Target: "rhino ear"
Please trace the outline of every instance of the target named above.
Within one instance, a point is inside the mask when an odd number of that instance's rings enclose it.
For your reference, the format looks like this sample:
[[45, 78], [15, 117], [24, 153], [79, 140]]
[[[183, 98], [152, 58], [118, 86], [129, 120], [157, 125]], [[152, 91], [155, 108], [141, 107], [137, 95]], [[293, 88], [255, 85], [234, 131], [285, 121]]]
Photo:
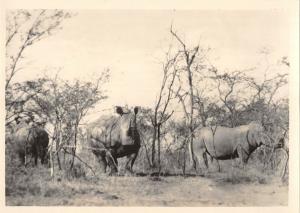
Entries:
[[116, 106], [116, 113], [122, 116], [124, 113], [122, 107], [118, 106]]
[[137, 114], [139, 109], [138, 109], [137, 105], [135, 108], [134, 106], [134, 113]]

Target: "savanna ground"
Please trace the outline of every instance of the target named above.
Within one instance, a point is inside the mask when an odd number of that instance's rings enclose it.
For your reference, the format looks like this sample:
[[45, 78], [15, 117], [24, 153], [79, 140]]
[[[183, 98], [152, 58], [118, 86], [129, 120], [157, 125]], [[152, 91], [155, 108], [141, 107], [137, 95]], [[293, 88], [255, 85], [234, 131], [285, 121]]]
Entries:
[[257, 168], [249, 163], [244, 170], [236, 166], [232, 166], [232, 161], [221, 162], [222, 171], [218, 173], [214, 167], [208, 172], [196, 173], [192, 171], [188, 171], [186, 176], [167, 173], [158, 176], [157, 173], [148, 174], [141, 172], [133, 176], [128, 175], [121, 170], [120, 176], [107, 176], [96, 171], [96, 175], [93, 175], [81, 166], [77, 167], [76, 174], [77, 178], [65, 172], [56, 171], [56, 175], [54, 179], [50, 178], [49, 169], [42, 166], [35, 168], [20, 168], [12, 173], [6, 175], [6, 205], [11, 206], [47, 206], [49, 205], [54, 206], [58, 205], [69, 206], [276, 206], [288, 204], [288, 182], [282, 182], [278, 176], [260, 172]]

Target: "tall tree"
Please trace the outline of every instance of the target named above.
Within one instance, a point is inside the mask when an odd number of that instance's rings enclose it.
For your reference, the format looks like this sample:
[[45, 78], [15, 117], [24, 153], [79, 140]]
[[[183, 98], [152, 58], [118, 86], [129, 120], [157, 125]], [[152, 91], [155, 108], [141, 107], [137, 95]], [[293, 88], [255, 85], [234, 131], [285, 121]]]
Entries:
[[6, 75], [5, 89], [6, 91], [6, 123], [12, 117], [13, 111], [11, 114], [12, 105], [19, 105], [14, 100], [14, 91], [12, 91], [12, 81], [16, 74], [22, 70], [21, 61], [24, 59], [26, 50], [41, 40], [46, 38], [52, 35], [60, 29], [61, 29], [63, 21], [67, 18], [71, 17], [71, 14], [62, 10], [14, 10], [8, 12], [6, 18], [6, 69], [5, 67]]
[[178, 71], [177, 65], [176, 64], [179, 53], [172, 55], [171, 46], [166, 54], [165, 61], [162, 66], [163, 73], [162, 78], [161, 84], [158, 96], [154, 106], [153, 115], [151, 118], [151, 122], [153, 127], [152, 148], [152, 153], [151, 158], [152, 166], [155, 166], [155, 143], [157, 139], [157, 158], [158, 156], [157, 163], [160, 170], [161, 167], [161, 129], [163, 124], [171, 117], [174, 112], [174, 110], [170, 112], [168, 110], [171, 100], [175, 98], [175, 94], [173, 90], [174, 85]]
[[[195, 106], [194, 97], [194, 75], [196, 72], [200, 72], [205, 68], [204, 61], [207, 50], [197, 45], [195, 47], [189, 48], [182, 38], [175, 32], [171, 25], [170, 33], [175, 39], [179, 45], [179, 49], [178, 51], [179, 55], [178, 58], [180, 62], [177, 60], [177, 64], [181, 64], [180, 70], [184, 72], [187, 80], [188, 87], [188, 91], [184, 92], [185, 93], [180, 93], [181, 88], [177, 92], [177, 96], [183, 105], [184, 110], [187, 120], [189, 131], [189, 140], [190, 160], [193, 166], [196, 170], [196, 162], [194, 156], [193, 145], [194, 131], [195, 127], [194, 118], [194, 110]], [[189, 100], [187, 104], [185, 101], [185, 97], [188, 97]]]

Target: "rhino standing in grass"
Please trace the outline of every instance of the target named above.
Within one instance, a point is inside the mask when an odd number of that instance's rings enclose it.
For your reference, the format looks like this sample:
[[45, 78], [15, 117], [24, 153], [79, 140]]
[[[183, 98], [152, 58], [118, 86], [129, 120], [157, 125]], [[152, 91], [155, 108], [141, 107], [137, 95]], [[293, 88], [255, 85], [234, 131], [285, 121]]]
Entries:
[[100, 164], [102, 172], [106, 172], [107, 164], [111, 169], [111, 174], [116, 173], [118, 169], [118, 163], [117, 159], [122, 157], [127, 156], [127, 161], [125, 166], [126, 170], [132, 173], [132, 168], [139, 151], [140, 147], [140, 135], [137, 126], [136, 118], [138, 113], [138, 109], [136, 106], [133, 111], [135, 112], [125, 111], [120, 107], [116, 107], [116, 113], [120, 115], [117, 117], [111, 117], [110, 119], [104, 118], [89, 125], [87, 131], [87, 138], [90, 145], [92, 151], [96, 156]]
[[239, 126], [234, 128], [229, 128], [220, 126], [212, 127], [206, 127], [195, 131], [194, 148], [194, 152], [195, 156], [199, 161], [202, 157], [208, 169], [208, 165], [207, 154], [213, 159], [221, 160], [225, 160], [239, 158], [243, 164], [247, 163], [250, 156], [256, 149], [262, 145], [270, 146], [270, 142], [265, 134], [264, 134], [262, 125], [261, 124], [254, 122], [249, 123], [251, 124]]
[[19, 127], [13, 135], [12, 139], [13, 145], [15, 150], [19, 156], [22, 163], [26, 165], [29, 161], [26, 159], [30, 156], [34, 157], [35, 166], [38, 162], [38, 158], [40, 158], [41, 162], [41, 164], [46, 164], [48, 159], [47, 156], [48, 146], [49, 142], [49, 138], [48, 133], [41, 127], [37, 126], [25, 125], [24, 125]]

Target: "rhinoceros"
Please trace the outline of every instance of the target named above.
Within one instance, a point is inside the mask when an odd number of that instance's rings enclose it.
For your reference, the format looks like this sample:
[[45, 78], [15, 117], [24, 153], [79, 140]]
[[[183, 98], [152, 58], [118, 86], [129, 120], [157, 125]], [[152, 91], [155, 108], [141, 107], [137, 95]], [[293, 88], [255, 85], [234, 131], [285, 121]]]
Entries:
[[116, 107], [116, 113], [119, 114], [119, 117], [113, 117], [100, 119], [96, 122], [89, 125], [87, 131], [87, 138], [93, 153], [95, 154], [99, 161], [102, 172], [106, 172], [107, 164], [111, 169], [110, 174], [116, 173], [118, 169], [117, 167], [118, 163], [117, 159], [122, 157], [127, 156], [127, 161], [125, 166], [126, 170], [132, 173], [132, 168], [139, 151], [140, 147], [140, 135], [137, 126], [136, 117], [138, 113], [138, 108], [136, 107], [134, 108], [134, 112], [128, 111], [125, 112], [121, 107]]
[[48, 163], [47, 162], [47, 154], [49, 141], [49, 137], [47, 132], [41, 127], [38, 126], [24, 125], [20, 127], [19, 127], [13, 135], [12, 138], [12, 142], [15, 150], [19, 156], [22, 163], [26, 164], [28, 163], [26, 159], [30, 155], [34, 157], [34, 160], [36, 166], [38, 162], [38, 158], [40, 158], [42, 164]]
[[207, 155], [211, 157], [211, 159], [224, 160], [239, 158], [244, 165], [248, 160], [251, 154], [255, 150], [262, 145], [270, 146], [270, 142], [264, 133], [264, 129], [259, 123], [255, 122], [251, 122], [250, 124], [246, 125], [239, 126], [234, 128], [230, 128], [221, 126], [207, 127], [202, 128], [195, 131], [195, 136], [194, 143], [193, 147], [195, 156], [198, 160], [203, 159], [207, 168], [208, 168], [208, 164]]

